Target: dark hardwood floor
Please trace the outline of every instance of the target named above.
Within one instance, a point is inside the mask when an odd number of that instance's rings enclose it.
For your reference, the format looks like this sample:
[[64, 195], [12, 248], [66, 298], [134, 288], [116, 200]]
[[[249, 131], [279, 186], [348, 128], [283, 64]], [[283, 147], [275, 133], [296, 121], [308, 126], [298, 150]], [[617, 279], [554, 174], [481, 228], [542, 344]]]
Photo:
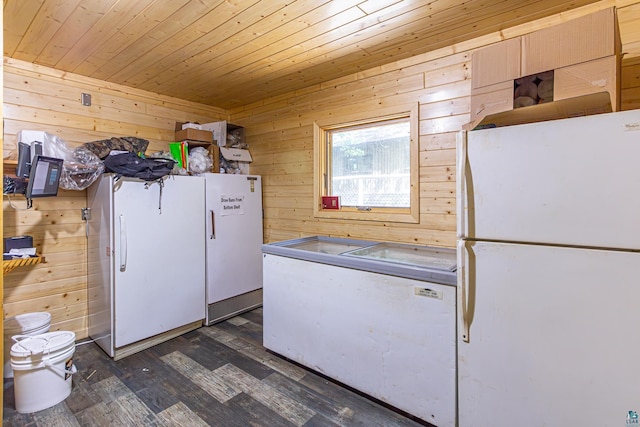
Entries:
[[73, 360], [79, 372], [74, 375], [72, 393], [66, 400], [48, 409], [30, 414], [18, 414], [14, 408], [13, 380], [4, 380], [4, 426], [204, 426], [238, 427], [257, 426], [363, 426], [419, 426], [430, 425], [410, 418], [315, 373], [265, 350], [262, 346], [262, 309], [257, 309], [210, 327], [204, 327], [115, 362], [93, 343], [77, 346]]

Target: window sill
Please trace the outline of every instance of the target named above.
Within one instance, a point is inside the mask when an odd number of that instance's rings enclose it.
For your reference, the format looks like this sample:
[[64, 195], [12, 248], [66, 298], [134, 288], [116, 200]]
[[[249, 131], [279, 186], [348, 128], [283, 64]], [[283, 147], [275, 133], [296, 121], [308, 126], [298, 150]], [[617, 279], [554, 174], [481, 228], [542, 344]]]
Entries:
[[417, 213], [412, 213], [410, 209], [373, 208], [369, 211], [359, 210], [351, 207], [338, 209], [323, 209], [317, 208], [313, 215], [318, 218], [349, 220], [372, 221], [388, 222], [411, 223], [419, 223], [419, 218]]

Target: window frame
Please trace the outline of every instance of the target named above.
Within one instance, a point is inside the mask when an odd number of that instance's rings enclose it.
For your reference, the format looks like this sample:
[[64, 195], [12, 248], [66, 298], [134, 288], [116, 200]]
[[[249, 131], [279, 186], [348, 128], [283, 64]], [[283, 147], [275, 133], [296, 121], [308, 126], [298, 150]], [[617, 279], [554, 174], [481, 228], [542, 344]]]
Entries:
[[[411, 109], [374, 117], [362, 114], [350, 118], [351, 120], [337, 123], [334, 119], [323, 122], [314, 121], [314, 217], [322, 218], [357, 220], [411, 223], [419, 223], [419, 134], [418, 105]], [[409, 118], [410, 126], [410, 206], [405, 208], [377, 207], [371, 207], [368, 211], [357, 207], [342, 207], [338, 209], [322, 209], [322, 196], [326, 195], [328, 184], [328, 173], [331, 154], [327, 152], [327, 131], [354, 126], [358, 126], [403, 118]]]

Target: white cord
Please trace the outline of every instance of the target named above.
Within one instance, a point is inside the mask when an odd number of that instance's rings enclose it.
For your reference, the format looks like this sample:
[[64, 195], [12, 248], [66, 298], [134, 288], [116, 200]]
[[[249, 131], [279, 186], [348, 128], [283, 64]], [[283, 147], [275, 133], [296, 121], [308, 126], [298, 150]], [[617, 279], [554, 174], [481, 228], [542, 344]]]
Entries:
[[10, 193], [5, 193], [9, 202], [10, 206], [11, 207], [16, 210], [27, 210], [29, 209], [29, 205], [27, 200], [25, 198], [25, 200], [27, 207], [25, 208], [20, 208], [14, 205], [9, 194]]

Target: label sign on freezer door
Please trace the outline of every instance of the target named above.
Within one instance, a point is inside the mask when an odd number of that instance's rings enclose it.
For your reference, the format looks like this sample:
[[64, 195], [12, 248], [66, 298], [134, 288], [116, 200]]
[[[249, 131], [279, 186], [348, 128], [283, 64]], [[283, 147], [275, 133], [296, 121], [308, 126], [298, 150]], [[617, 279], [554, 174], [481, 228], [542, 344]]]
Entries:
[[443, 295], [442, 291], [439, 291], [428, 288], [423, 288], [415, 287], [414, 290], [414, 294], [419, 296], [423, 296], [438, 299], [443, 299]]
[[232, 215], [240, 215], [244, 214], [244, 195], [231, 195], [233, 196], [226, 195], [222, 195], [221, 198], [222, 209], [221, 216]]

